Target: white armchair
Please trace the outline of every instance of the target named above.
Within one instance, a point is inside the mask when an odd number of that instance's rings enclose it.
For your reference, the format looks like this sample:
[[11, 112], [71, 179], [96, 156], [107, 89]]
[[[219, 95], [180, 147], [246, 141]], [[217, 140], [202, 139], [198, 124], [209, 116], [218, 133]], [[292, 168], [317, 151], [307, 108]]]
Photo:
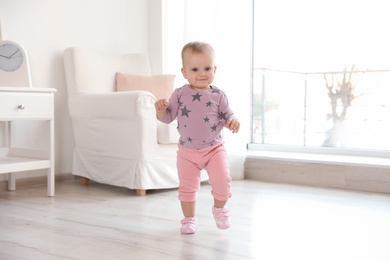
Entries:
[[[147, 189], [177, 188], [179, 184], [176, 167], [177, 134], [173, 126], [164, 125], [156, 120], [154, 105], [156, 99], [152, 93], [145, 91], [138, 91], [116, 92], [115, 83], [115, 72], [150, 75], [150, 67], [147, 55], [143, 54], [102, 54], [73, 47], [64, 50], [64, 62], [68, 92], [68, 100], [69, 112], [72, 120], [75, 145], [73, 160], [73, 174], [101, 183], [124, 187], [137, 190], [137, 195], [144, 195]], [[166, 143], [168, 139], [173, 139], [168, 135], [174, 135], [174, 141], [169, 144], [163, 144], [158, 142], [158, 137]]]

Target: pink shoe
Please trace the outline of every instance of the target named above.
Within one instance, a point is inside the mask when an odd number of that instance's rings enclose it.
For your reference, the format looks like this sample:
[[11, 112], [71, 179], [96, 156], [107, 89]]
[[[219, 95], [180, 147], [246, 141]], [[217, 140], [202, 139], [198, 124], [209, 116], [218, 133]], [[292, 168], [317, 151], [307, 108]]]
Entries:
[[227, 208], [217, 208], [213, 207], [212, 210], [216, 224], [219, 229], [226, 229], [230, 228], [231, 224], [230, 222], [229, 211]]
[[184, 234], [191, 234], [195, 233], [196, 229], [197, 218], [195, 217], [185, 217], [185, 218], [181, 220], [182, 227], [181, 228], [181, 233]]

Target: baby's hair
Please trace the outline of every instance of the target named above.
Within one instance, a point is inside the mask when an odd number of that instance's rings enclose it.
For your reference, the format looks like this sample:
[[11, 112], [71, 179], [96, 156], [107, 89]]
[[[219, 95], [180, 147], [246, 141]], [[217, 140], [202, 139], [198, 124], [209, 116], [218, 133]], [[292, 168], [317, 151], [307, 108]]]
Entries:
[[204, 42], [197, 41], [193, 41], [186, 44], [183, 48], [181, 53], [182, 61], [184, 60], [184, 55], [186, 51], [190, 51], [192, 53], [203, 53], [207, 51], [211, 51], [210, 52], [214, 57], [214, 51], [213, 47], [209, 44]]

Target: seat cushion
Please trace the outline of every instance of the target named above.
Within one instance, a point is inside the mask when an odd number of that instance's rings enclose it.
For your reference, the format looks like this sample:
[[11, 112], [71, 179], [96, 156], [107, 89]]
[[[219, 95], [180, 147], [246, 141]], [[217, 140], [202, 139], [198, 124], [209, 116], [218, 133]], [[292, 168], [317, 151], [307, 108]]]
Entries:
[[175, 120], [169, 124], [166, 124], [159, 121], [157, 121], [157, 131], [158, 135], [157, 136], [159, 145], [160, 144], [177, 144], [179, 141], [180, 136], [177, 130], [178, 122]]
[[116, 74], [116, 89], [119, 93], [119, 91], [128, 91], [141, 90], [151, 92], [155, 96], [157, 100], [164, 98], [168, 100], [173, 91], [174, 87], [174, 83], [175, 75], [166, 74], [160, 75], [147, 76], [143, 75], [128, 74], [124, 73], [118, 72]]

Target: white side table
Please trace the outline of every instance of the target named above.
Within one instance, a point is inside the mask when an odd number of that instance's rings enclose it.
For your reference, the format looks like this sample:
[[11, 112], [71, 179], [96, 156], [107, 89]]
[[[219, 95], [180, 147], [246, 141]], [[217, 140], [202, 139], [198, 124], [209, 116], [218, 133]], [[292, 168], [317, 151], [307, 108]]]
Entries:
[[[47, 193], [50, 198], [55, 194], [54, 147], [54, 94], [56, 90], [52, 88], [7, 87], [0, 87], [0, 121], [5, 122], [5, 133], [0, 136], [5, 136], [6, 140], [4, 139], [5, 147], [0, 147], [0, 174], [8, 174], [8, 190], [16, 190], [16, 184], [14, 172], [43, 169], [48, 169], [47, 178], [48, 188]], [[46, 151], [13, 147], [11, 135], [12, 135], [13, 122], [20, 120], [36, 120], [47, 121], [50, 129], [49, 142], [49, 146]]]

